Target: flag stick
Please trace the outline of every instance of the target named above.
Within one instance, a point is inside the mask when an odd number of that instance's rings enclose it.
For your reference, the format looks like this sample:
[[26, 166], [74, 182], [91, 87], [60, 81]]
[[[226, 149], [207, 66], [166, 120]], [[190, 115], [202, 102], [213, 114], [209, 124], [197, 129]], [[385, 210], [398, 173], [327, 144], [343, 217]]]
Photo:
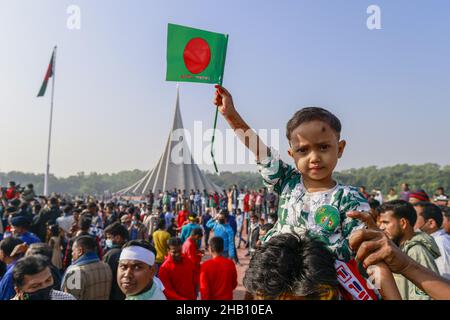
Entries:
[[215, 117], [213, 129], [213, 134], [211, 144], [211, 152], [210, 152], [213, 162], [216, 174], [217, 173], [219, 173], [217, 165], [215, 160], [214, 149], [215, 134], [216, 130], [218, 115], [219, 109], [220, 108], [216, 107]]
[[52, 84], [51, 104], [50, 113], [49, 134], [48, 141], [47, 160], [45, 177], [44, 178], [44, 196], [48, 196], [48, 183], [50, 167], [50, 149], [51, 145], [52, 125], [53, 114], [54, 104], [54, 93], [56, 72], [56, 58], [57, 46], [55, 46], [54, 49], [53, 64], [52, 69], [53, 67]]

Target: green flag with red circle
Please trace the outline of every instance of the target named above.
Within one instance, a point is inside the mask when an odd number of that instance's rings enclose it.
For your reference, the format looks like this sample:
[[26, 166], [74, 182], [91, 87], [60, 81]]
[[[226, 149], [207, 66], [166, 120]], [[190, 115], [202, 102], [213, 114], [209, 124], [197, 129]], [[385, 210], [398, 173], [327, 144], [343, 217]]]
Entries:
[[228, 35], [172, 24], [168, 24], [167, 51], [167, 68], [166, 81], [189, 82], [212, 83], [222, 84], [226, 55], [228, 40]]

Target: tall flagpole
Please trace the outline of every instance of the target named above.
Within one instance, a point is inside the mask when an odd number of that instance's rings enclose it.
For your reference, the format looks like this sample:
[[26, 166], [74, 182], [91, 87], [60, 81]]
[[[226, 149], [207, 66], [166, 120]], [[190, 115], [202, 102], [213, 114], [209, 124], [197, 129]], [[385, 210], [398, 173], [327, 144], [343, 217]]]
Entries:
[[52, 86], [51, 102], [50, 115], [49, 131], [48, 144], [47, 160], [45, 177], [44, 178], [44, 196], [48, 196], [48, 183], [50, 167], [50, 150], [51, 146], [52, 124], [53, 115], [54, 101], [54, 90], [55, 86], [56, 70], [56, 60], [57, 46], [55, 46], [53, 55]]

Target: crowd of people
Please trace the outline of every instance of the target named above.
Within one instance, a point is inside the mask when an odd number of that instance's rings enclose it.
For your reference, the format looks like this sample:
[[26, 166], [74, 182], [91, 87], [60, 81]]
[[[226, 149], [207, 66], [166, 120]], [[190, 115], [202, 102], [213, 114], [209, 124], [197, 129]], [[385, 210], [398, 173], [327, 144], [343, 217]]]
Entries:
[[[261, 243], [260, 238], [263, 234], [259, 229], [267, 229], [276, 222], [277, 197], [265, 188], [257, 191], [238, 190], [236, 185], [221, 194], [215, 193], [183, 192], [179, 190], [147, 194], [141, 201], [126, 200], [120, 196], [104, 203], [90, 197], [86, 199], [66, 197], [54, 194], [50, 197], [38, 196], [31, 184], [23, 188], [11, 181], [7, 187], [2, 188], [0, 207], [2, 222], [0, 229], [0, 260], [1, 267], [0, 298], [4, 300], [13, 299], [78, 299], [85, 300], [108, 299], [116, 300], [131, 299], [232, 299], [237, 283], [236, 265], [239, 261], [236, 248], [243, 247], [249, 256]], [[45, 281], [29, 290], [22, 282], [31, 278]], [[19, 284], [16, 280], [16, 273], [23, 273]], [[141, 272], [136, 271], [139, 266]]]
[[36, 197], [32, 184], [21, 189], [12, 182], [2, 190], [0, 208], [2, 217], [0, 251], [0, 261], [4, 264], [0, 284], [0, 299], [103, 300], [231, 300], [238, 283], [236, 265], [240, 264], [238, 250], [242, 244], [250, 261], [243, 280], [247, 299], [286, 299], [409, 300], [450, 299], [450, 249], [448, 197], [443, 188], [438, 188], [432, 198], [422, 189], [411, 191], [405, 182], [398, 193], [392, 188], [384, 198], [379, 188], [369, 194], [364, 186], [358, 188], [341, 184], [333, 179], [333, 172], [346, 147], [346, 141], [341, 139], [341, 121], [326, 109], [314, 107], [301, 109], [287, 122], [286, 135], [289, 142], [288, 152], [296, 166], [283, 162], [277, 151], [267, 146], [245, 122], [235, 108], [231, 94], [224, 87], [216, 86], [214, 104], [234, 131], [249, 133], [238, 137], [255, 156], [265, 188], [255, 191], [240, 189], [235, 185], [223, 193], [177, 190], [151, 193], [142, 201], [125, 201], [119, 197], [107, 202], [94, 199], [69, 199], [55, 195], [48, 197]]
[[[234, 186], [221, 195], [217, 194], [218, 201], [203, 201], [204, 197], [196, 204], [194, 192], [186, 196], [179, 191], [149, 194], [138, 202], [115, 199], [105, 203], [94, 199], [64, 198], [55, 194], [48, 198], [36, 195], [31, 184], [22, 189], [12, 182], [1, 191], [0, 212], [2, 217], [0, 251], [1, 270], [0, 299], [104, 300], [193, 299], [231, 299], [238, 284], [236, 265], [240, 265], [236, 248], [245, 248], [245, 255], [252, 258], [244, 280], [248, 299], [262, 299], [273, 298], [290, 299], [300, 296], [312, 298], [345, 297], [337, 279], [333, 256], [321, 242], [293, 234], [280, 234], [262, 244], [267, 235], [278, 222], [277, 210], [279, 197], [265, 188], [257, 191], [241, 190]], [[448, 200], [442, 188], [438, 188], [432, 199], [422, 190], [412, 192], [405, 183], [398, 198], [383, 200], [375, 189], [370, 195], [362, 185], [359, 190], [370, 205], [370, 217], [378, 229], [383, 231], [404, 253], [423, 266], [450, 280], [450, 238]], [[394, 277], [403, 299], [420, 299], [429, 296], [404, 277], [396, 274]], [[309, 283], [298, 284], [299, 288], [295, 294], [284, 292], [289, 284], [281, 282], [273, 288], [267, 288], [267, 277], [285, 282], [289, 278], [308, 279]], [[294, 274], [292, 267], [301, 272], [312, 272], [299, 277]], [[308, 255], [317, 255], [321, 261], [312, 259]], [[305, 261], [315, 262], [312, 266], [305, 265]], [[207, 196], [214, 199], [214, 194], [203, 193]]]

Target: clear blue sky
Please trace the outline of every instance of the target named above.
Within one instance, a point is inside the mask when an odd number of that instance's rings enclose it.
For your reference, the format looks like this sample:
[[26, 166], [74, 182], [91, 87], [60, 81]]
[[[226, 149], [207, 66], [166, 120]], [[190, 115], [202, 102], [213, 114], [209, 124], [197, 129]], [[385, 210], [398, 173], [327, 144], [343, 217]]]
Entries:
[[[420, 164], [430, 162], [449, 165], [450, 104], [450, 3], [446, 1], [343, 1], [222, 1], [64, 0], [0, 0], [0, 136], [0, 171], [44, 172], [49, 115], [49, 91], [45, 98], [36, 99], [54, 44], [58, 45], [57, 71], [51, 171], [58, 176], [66, 176], [80, 171], [114, 172], [136, 168], [148, 169], [154, 166], [163, 150], [172, 118], [175, 96], [175, 83], [165, 82], [166, 23], [175, 23], [230, 34], [224, 84], [233, 94], [237, 108], [254, 128], [280, 128], [281, 152], [286, 153], [285, 124], [298, 108], [310, 105], [326, 107], [339, 116], [343, 124], [343, 136], [349, 145], [337, 169], [374, 165], [385, 166], [400, 163]], [[195, 120], [202, 120], [205, 126], [212, 125], [214, 113], [212, 103], [213, 85], [181, 84], [181, 109], [186, 129], [192, 129]], [[369, 31], [366, 26], [367, 8], [370, 4], [380, 5], [382, 29]], [[81, 30], [67, 30], [67, 7], [73, 3], [81, 8]], [[253, 165], [221, 166], [221, 170], [255, 170]], [[218, 128], [227, 128], [222, 118]]]

